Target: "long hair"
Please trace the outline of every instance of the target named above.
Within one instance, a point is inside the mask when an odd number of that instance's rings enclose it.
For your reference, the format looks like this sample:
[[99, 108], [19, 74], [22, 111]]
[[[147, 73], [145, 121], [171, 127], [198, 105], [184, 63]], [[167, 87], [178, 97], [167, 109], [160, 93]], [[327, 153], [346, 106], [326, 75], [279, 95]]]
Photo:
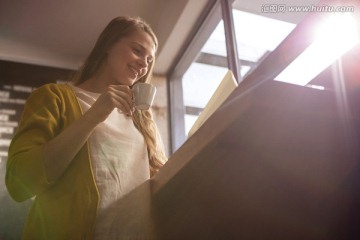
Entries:
[[[107, 53], [111, 47], [122, 38], [126, 37], [135, 31], [138, 30], [146, 32], [152, 39], [157, 50], [158, 45], [158, 41], [156, 36], [150, 26], [143, 20], [137, 17], [116, 17], [106, 27], [100, 35], [95, 45], [89, 55], [72, 80], [76, 86], [96, 75], [107, 57]], [[154, 121], [151, 110], [135, 110], [132, 117], [135, 127], [143, 134], [146, 143], [149, 159], [150, 171], [150, 175], [153, 176], [167, 160], [162, 144], [162, 142], [159, 138], [158, 130]], [[138, 82], [151, 82], [152, 73], [155, 61], [155, 59], [149, 64], [147, 74], [136, 81]]]

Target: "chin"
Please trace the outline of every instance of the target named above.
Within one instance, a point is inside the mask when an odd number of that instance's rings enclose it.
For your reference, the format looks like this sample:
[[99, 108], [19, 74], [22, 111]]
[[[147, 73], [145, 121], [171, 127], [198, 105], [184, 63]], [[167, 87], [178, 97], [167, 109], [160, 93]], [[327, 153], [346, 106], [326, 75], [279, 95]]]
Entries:
[[130, 86], [134, 85], [137, 81], [137, 79], [134, 80], [133, 79], [129, 85]]
[[137, 81], [133, 79], [125, 79], [125, 80], [123, 79], [118, 81], [117, 80], [117, 84], [131, 86]]

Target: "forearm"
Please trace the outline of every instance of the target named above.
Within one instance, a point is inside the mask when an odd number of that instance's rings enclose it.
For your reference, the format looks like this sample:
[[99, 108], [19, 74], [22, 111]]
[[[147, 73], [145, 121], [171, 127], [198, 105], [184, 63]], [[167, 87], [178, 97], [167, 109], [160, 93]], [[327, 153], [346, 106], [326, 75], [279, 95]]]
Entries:
[[[43, 148], [44, 163], [44, 167], [47, 180], [50, 182], [56, 181], [61, 176], [72, 161], [78, 152], [84, 145], [97, 124], [104, 121], [113, 110], [114, 108], [118, 108], [126, 112], [130, 111], [130, 102], [132, 102], [130, 95], [131, 90], [126, 86], [116, 85], [108, 88], [96, 101], [88, 111], [79, 119], [71, 124], [57, 136], [45, 144]], [[128, 107], [124, 108], [123, 103], [126, 102]]]
[[65, 171], [76, 155], [86, 142], [93, 130], [99, 122], [94, 120], [89, 112], [88, 112], [78, 120], [69, 125], [68, 127], [57, 136], [44, 145], [43, 150], [44, 164], [44, 168], [47, 179], [50, 182], [56, 181]]

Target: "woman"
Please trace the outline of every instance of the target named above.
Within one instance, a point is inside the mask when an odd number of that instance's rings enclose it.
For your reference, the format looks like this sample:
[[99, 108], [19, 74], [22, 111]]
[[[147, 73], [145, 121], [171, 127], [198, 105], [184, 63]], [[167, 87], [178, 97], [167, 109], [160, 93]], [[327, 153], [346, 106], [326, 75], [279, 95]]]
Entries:
[[149, 82], [155, 60], [155, 54], [158, 43], [155, 35], [149, 26], [139, 18], [119, 17], [112, 20], [101, 34], [89, 56], [76, 75], [72, 84], [47, 84], [34, 91], [27, 101], [19, 128], [10, 145], [7, 165], [6, 184], [9, 192], [16, 201], [23, 201], [30, 198], [35, 198], [26, 223], [23, 235], [24, 239], [94, 239], [106, 238], [102, 233], [106, 232], [106, 226], [111, 224], [104, 213], [110, 206], [154, 175], [167, 159], [164, 152], [150, 111], [140, 111], [133, 108], [131, 86], [137, 82]]

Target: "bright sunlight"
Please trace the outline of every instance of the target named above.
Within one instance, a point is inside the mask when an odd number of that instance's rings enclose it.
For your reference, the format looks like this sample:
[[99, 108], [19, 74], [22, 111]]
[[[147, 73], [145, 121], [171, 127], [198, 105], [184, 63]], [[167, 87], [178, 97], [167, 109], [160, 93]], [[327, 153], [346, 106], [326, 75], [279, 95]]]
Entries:
[[315, 29], [316, 36], [315, 40], [308, 48], [275, 78], [275, 80], [304, 86], [310, 82], [311, 80], [343, 54], [354, 46], [359, 42], [359, 34], [357, 30], [356, 23], [351, 13], [335, 13]]

